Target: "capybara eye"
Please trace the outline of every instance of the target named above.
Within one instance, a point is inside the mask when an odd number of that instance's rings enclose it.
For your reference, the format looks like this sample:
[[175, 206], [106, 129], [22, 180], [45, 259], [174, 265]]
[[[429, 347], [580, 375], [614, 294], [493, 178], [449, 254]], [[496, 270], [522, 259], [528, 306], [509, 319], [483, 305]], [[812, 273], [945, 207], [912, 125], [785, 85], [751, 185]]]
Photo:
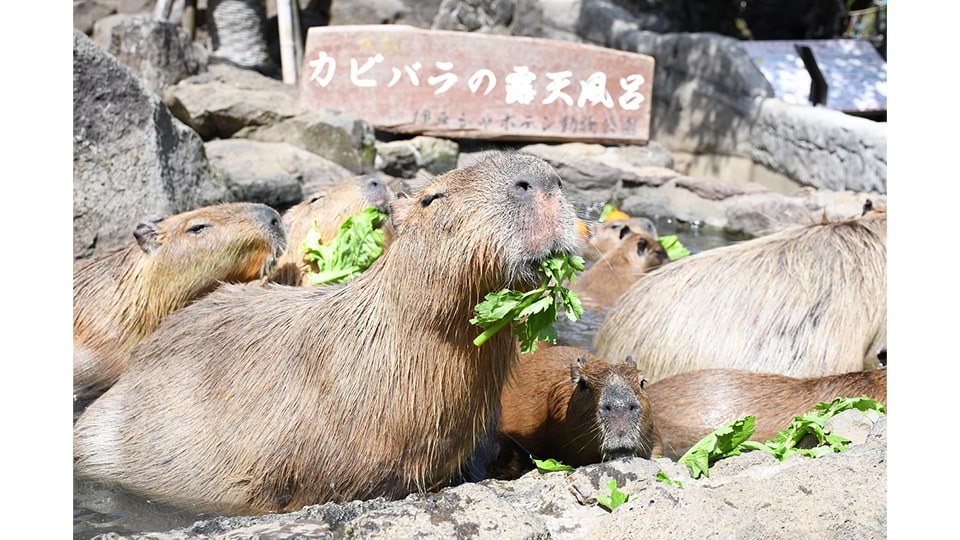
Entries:
[[442, 192], [428, 195], [421, 199], [420, 203], [422, 207], [427, 207], [435, 200], [443, 197], [445, 195]]
[[199, 224], [196, 224], [188, 228], [186, 232], [193, 234], [198, 234], [207, 229], [211, 227], [211, 224], [207, 223], [203, 223]]
[[316, 195], [310, 199], [309, 204], [312, 204], [325, 198], [326, 194], [319, 194], [317, 195]]

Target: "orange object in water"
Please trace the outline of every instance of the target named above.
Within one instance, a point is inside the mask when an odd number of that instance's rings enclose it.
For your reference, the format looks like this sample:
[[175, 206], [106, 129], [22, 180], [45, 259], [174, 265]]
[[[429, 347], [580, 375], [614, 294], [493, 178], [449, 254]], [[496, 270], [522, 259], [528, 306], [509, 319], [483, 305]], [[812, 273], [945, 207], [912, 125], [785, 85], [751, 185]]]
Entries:
[[628, 219], [631, 217], [623, 211], [616, 209], [609, 212], [603, 221], [611, 221], [624, 219]]
[[581, 238], [585, 240], [589, 237], [589, 229], [587, 225], [583, 220], [577, 219], [577, 228]]

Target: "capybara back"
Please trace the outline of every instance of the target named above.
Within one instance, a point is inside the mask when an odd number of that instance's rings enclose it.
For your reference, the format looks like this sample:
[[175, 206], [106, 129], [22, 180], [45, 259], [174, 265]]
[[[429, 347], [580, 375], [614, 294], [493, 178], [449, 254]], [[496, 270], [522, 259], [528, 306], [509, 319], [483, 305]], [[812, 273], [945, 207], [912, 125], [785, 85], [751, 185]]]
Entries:
[[886, 211], [874, 210], [858, 218], [845, 221], [802, 226], [728, 246], [711, 249], [671, 262], [639, 280], [609, 309], [594, 339], [594, 353], [607, 358], [633, 357], [647, 379], [653, 382], [684, 371], [720, 367], [779, 373], [794, 376], [821, 376], [877, 367], [877, 353], [886, 343]]

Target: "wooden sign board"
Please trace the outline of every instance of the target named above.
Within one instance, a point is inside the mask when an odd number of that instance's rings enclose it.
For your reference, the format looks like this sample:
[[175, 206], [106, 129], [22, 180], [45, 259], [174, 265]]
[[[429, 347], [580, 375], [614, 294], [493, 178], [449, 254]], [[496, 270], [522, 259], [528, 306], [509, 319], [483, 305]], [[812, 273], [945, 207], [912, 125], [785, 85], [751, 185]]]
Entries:
[[742, 41], [743, 45], [754, 62], [773, 87], [777, 97], [787, 102], [804, 105], [809, 105], [811, 79], [797, 50], [798, 45], [809, 46], [827, 84], [827, 96], [826, 107], [846, 112], [878, 112], [887, 110], [886, 96], [887, 92], [886, 62], [869, 41], [846, 39], [826, 40], [792, 40]]
[[598, 142], [643, 144], [648, 140], [654, 61], [650, 56], [559, 40], [423, 29], [400, 25], [345, 25], [309, 28], [307, 36], [300, 85], [300, 103], [310, 110], [329, 107], [353, 113], [380, 129], [393, 132], [422, 134], [452, 138]]

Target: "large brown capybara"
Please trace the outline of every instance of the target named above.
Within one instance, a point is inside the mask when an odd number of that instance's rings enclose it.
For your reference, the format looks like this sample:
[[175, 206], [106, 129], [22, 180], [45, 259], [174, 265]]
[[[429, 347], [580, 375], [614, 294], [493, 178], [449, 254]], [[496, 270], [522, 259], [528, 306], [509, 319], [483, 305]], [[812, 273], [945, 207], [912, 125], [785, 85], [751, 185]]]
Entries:
[[722, 367], [774, 373], [800, 377], [836, 374], [877, 367], [877, 352], [886, 345], [887, 293], [886, 266], [886, 210], [877, 208], [851, 220], [799, 226], [737, 244], [711, 249], [671, 262], [639, 280], [609, 309], [595, 336], [592, 351], [608, 359], [632, 356], [648, 380], [654, 382], [684, 371]]
[[662, 453], [650, 403], [644, 391], [644, 380], [631, 359], [624, 362], [611, 362], [576, 347], [541, 345], [534, 353], [522, 356], [503, 391], [498, 438], [499, 456], [488, 464], [488, 477], [504, 479], [516, 478], [533, 465], [529, 457], [542, 460], [555, 459], [574, 467], [626, 456], [652, 457]]
[[[308, 271], [317, 272], [316, 263], [306, 260], [301, 247], [311, 229], [316, 225], [323, 243], [327, 243], [336, 237], [345, 220], [371, 206], [389, 214], [391, 202], [396, 199], [396, 195], [385, 180], [371, 175], [362, 175], [348, 178], [337, 184], [314, 193], [303, 201], [285, 211], [282, 219], [287, 231], [288, 247], [281, 257], [276, 270], [267, 281], [289, 285], [310, 285]], [[383, 225], [385, 249], [393, 238], [392, 226], [389, 221]]]
[[592, 223], [588, 225], [588, 238], [582, 255], [585, 260], [595, 260], [618, 244], [623, 235], [623, 229], [628, 228], [633, 231], [645, 233], [654, 239], [658, 239], [658, 232], [654, 223], [649, 218], [636, 216], [625, 219], [617, 219], [601, 222]]
[[887, 388], [886, 368], [881, 368], [826, 376], [796, 378], [778, 374], [728, 369], [707, 369], [682, 373], [648, 384], [646, 390], [653, 407], [655, 423], [661, 435], [664, 456], [677, 460], [702, 438], [727, 423], [752, 415], [756, 417], [755, 432], [750, 439], [761, 442], [773, 439], [779, 431], [788, 427], [794, 417], [810, 412], [820, 402], [829, 402], [838, 397], [852, 398], [865, 396], [886, 404]]
[[74, 393], [77, 400], [85, 400], [97, 396], [113, 384], [126, 368], [131, 350], [146, 336], [155, 330], [168, 315], [215, 289], [222, 282], [238, 283], [256, 280], [272, 270], [285, 245], [285, 234], [278, 212], [265, 204], [235, 202], [213, 205], [140, 223], [134, 231], [135, 242], [75, 265], [73, 282], [74, 346]]
[[609, 249], [571, 284], [569, 288], [578, 294], [585, 308], [596, 309], [607, 309], [638, 280], [652, 270], [668, 262], [669, 258], [663, 245], [655, 238], [643, 232], [635, 232], [625, 225], [620, 229], [621, 239]]
[[557, 172], [540, 158], [510, 151], [435, 177], [412, 198], [397, 199], [393, 208], [398, 232], [391, 247], [360, 276], [338, 287], [249, 286], [229, 285], [176, 313], [136, 349], [132, 369], [82, 414], [74, 428], [74, 470], [77, 478], [106, 482], [171, 504], [226, 513], [288, 512], [312, 504], [379, 497], [399, 498], [414, 492], [442, 487], [456, 477], [498, 409], [502, 387], [519, 354], [517, 338], [508, 326], [477, 348], [472, 342], [482, 331], [469, 322], [483, 297], [504, 287], [529, 292], [544, 280], [538, 263], [556, 253], [576, 254], [581, 247], [573, 207], [563, 194]]

